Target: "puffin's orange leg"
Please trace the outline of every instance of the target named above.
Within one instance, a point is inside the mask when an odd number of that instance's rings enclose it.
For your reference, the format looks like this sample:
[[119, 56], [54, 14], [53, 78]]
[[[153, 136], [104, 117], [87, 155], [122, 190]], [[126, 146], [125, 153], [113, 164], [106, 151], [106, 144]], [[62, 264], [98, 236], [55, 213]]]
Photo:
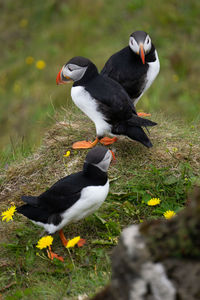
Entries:
[[83, 141], [75, 142], [72, 146], [73, 149], [86, 149], [93, 148], [99, 141], [99, 140], [97, 137], [94, 142], [88, 141]]
[[86, 240], [84, 239], [80, 239], [77, 244], [79, 246], [77, 247], [82, 247], [86, 242]]
[[117, 141], [117, 137], [109, 138], [110, 137], [105, 137], [101, 139], [100, 142], [100, 143], [104, 145], [108, 145], [112, 144]]
[[141, 117], [146, 117], [151, 116], [151, 114], [142, 112], [137, 113], [137, 115]]
[[114, 153], [111, 149], [110, 151], [111, 152], [113, 159], [113, 161], [116, 162], [116, 158]]
[[67, 245], [68, 241], [65, 236], [63, 231], [62, 228], [59, 232], [59, 235], [63, 245], [65, 248]]
[[62, 256], [58, 256], [56, 253], [52, 252], [51, 247], [50, 245], [48, 250], [47, 248], [47, 253], [49, 258], [52, 260], [55, 258], [61, 261], [62, 262], [64, 262], [64, 258]]
[[[62, 229], [59, 231], [60, 240], [61, 238], [62, 243], [66, 249], [67, 243], [68, 245], [68, 240], [66, 238]], [[80, 239], [78, 243], [77, 242], [78, 247], [82, 247], [86, 242], [86, 240], [84, 239]]]

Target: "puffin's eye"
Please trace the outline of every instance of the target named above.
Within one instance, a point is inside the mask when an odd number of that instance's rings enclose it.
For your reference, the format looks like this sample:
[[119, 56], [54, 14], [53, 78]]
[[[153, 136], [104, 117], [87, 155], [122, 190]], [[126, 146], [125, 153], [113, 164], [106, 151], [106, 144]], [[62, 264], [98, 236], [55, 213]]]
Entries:
[[149, 44], [149, 37], [147, 40], [147, 44]]
[[73, 71], [69, 66], [68, 67], [69, 71]]

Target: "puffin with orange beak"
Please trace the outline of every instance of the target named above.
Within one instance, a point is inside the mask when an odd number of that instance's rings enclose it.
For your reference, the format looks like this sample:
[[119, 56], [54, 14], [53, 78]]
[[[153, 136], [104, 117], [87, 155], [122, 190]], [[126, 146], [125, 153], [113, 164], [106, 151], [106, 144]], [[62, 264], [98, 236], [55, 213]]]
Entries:
[[[108, 60], [102, 69], [101, 74], [109, 77], [121, 84], [128, 94], [133, 101], [134, 105], [135, 106], [144, 93], [151, 85], [157, 76], [160, 69], [160, 65], [158, 55], [149, 35], [143, 31], [135, 31], [130, 35], [129, 40], [129, 45], [118, 52], [112, 55]], [[150, 114], [140, 113], [137, 115], [143, 116], [147, 116]]]
[[[94, 122], [96, 129], [96, 138], [94, 142], [86, 141], [80, 141], [73, 144], [73, 149], [85, 149], [94, 147], [99, 142], [105, 145], [109, 145], [115, 142], [117, 139], [114, 135], [123, 135], [128, 137], [141, 143], [148, 148], [152, 147], [152, 144], [142, 127], [155, 126], [156, 123], [146, 119], [140, 118], [137, 114], [134, 105], [126, 92], [119, 83], [106, 76], [99, 74], [96, 66], [89, 59], [78, 56], [71, 59], [62, 67], [57, 76], [56, 81], [58, 85], [67, 83], [70, 81], [74, 81], [71, 91], [71, 96], [74, 104], [90, 118]], [[106, 136], [107, 134], [111, 136], [111, 138]]]

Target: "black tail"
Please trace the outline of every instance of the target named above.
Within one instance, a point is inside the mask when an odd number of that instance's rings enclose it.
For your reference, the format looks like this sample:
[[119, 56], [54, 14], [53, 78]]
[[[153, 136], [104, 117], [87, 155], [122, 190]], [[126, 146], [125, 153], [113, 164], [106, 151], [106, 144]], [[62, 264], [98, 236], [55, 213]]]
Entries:
[[132, 126], [134, 127], [127, 127], [127, 133], [126, 133], [128, 137], [141, 143], [145, 146], [149, 148], [153, 146], [150, 140], [142, 128], [137, 126]]
[[45, 223], [48, 223], [49, 214], [48, 212], [44, 210], [39, 207], [33, 207], [32, 205], [26, 204], [19, 207], [17, 207], [17, 212], [24, 215], [26, 217], [32, 220], [33, 221]]
[[128, 120], [127, 123], [129, 126], [141, 126], [145, 127], [149, 126], [153, 126], [157, 125], [157, 123], [147, 119], [142, 118], [136, 115], [132, 115], [131, 119]]
[[23, 202], [27, 203], [31, 206], [37, 207], [38, 205], [38, 197], [34, 196], [23, 196], [21, 197], [22, 201], [25, 201]]
[[26, 204], [24, 205], [23, 205], [19, 207], [17, 207], [17, 212], [24, 215], [25, 216], [29, 218], [30, 218], [30, 212], [32, 208], [33, 207], [27, 204]]
[[154, 126], [158, 124], [149, 120], [141, 118], [136, 115], [133, 115], [129, 120], [115, 124], [112, 129], [112, 133], [114, 134], [123, 135], [129, 136], [128, 137], [141, 143], [145, 146], [149, 148], [153, 146], [150, 140], [142, 128], [143, 125], [145, 127], [150, 126]]

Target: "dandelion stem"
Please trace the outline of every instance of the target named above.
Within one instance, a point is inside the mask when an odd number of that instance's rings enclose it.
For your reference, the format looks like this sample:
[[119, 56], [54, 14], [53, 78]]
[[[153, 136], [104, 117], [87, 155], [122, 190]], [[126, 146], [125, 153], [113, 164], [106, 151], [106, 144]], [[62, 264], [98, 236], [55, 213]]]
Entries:
[[71, 261], [73, 265], [74, 269], [76, 268], [74, 262], [74, 260], [73, 259], [69, 248], [67, 248]]

